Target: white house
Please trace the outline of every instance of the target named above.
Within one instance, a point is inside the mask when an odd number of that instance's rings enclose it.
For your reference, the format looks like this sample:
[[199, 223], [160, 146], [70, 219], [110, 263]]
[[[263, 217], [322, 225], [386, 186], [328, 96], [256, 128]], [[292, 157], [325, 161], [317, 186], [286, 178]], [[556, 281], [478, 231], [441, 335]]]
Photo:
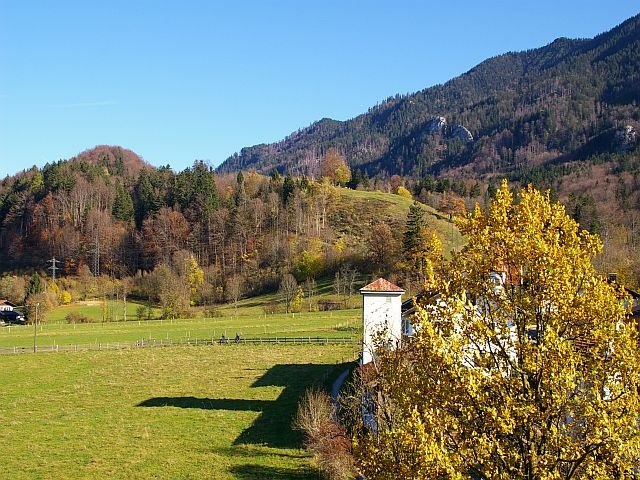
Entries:
[[367, 364], [372, 361], [375, 356], [376, 346], [382, 343], [392, 348], [400, 344], [402, 336], [402, 318], [401, 311], [402, 303], [401, 296], [406, 291], [382, 278], [378, 279], [360, 289], [363, 299], [363, 341], [361, 365]]
[[0, 299], [0, 311], [13, 311], [15, 305], [14, 305], [6, 300], [4, 300]]

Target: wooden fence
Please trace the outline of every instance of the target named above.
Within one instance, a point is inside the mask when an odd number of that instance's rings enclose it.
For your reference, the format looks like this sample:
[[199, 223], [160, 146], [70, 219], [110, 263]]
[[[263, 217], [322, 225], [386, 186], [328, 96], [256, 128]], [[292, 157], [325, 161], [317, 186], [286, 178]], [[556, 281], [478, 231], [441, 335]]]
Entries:
[[[334, 338], [328, 337], [256, 337], [254, 338], [228, 339], [224, 340], [218, 339], [188, 339], [177, 341], [169, 339], [165, 340], [143, 339], [132, 342], [98, 343], [71, 345], [42, 345], [36, 347], [36, 352], [54, 352], [100, 350], [111, 350], [131, 348], [140, 348], [163, 347], [179, 345], [217, 345], [224, 347], [242, 344], [348, 344], [356, 345], [360, 344], [360, 340], [355, 338], [339, 337]], [[11, 354], [34, 353], [34, 346], [16, 346], [12, 347], [0, 347], [0, 354]]]

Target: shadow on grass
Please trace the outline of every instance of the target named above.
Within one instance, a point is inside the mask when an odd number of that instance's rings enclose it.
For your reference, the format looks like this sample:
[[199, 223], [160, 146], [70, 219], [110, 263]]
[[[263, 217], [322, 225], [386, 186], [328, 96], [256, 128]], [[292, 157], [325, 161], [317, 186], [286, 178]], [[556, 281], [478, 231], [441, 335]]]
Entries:
[[300, 448], [302, 438], [300, 433], [292, 430], [291, 423], [296, 411], [298, 400], [306, 388], [316, 385], [331, 386], [327, 384], [350, 364], [278, 364], [269, 369], [250, 386], [254, 388], [280, 386], [284, 387], [279, 397], [274, 400], [265, 400], [185, 397], [154, 397], [137, 404], [141, 407], [165, 407], [194, 408], [210, 410], [245, 411], [261, 412], [257, 419], [235, 439], [233, 445], [248, 444], [257, 444], [280, 448]]
[[264, 306], [270, 300], [266, 300], [262, 299], [263, 300], [252, 301], [248, 301], [244, 303], [240, 302], [238, 304], [238, 308], [247, 308]]
[[278, 480], [282, 479], [291, 480], [312, 480], [321, 478], [316, 471], [309, 469], [296, 469], [272, 467], [248, 464], [247, 465], [235, 466], [230, 468], [230, 472], [238, 479], [243, 480], [253, 480], [257, 479], [266, 480]]
[[137, 406], [144, 407], [164, 407], [193, 408], [209, 410], [249, 411], [263, 411], [273, 401], [263, 400], [229, 399], [198, 398], [196, 397], [154, 397], [138, 404]]
[[270, 457], [278, 457], [292, 459], [300, 461], [306, 461], [309, 457], [305, 451], [301, 450], [294, 450], [274, 449], [272, 448], [267, 451], [263, 445], [258, 446], [247, 444], [242, 445], [235, 445], [228, 447], [219, 447], [215, 449], [215, 452], [221, 455], [231, 458], [231, 457], [242, 458], [248, 460], [254, 460], [258, 452], [262, 453], [263, 452]]

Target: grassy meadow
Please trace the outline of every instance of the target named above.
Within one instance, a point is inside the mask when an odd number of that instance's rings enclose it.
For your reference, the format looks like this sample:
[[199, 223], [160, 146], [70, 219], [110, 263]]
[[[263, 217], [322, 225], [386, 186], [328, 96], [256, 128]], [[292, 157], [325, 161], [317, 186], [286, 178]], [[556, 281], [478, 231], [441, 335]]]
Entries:
[[[195, 346], [179, 345], [163, 348], [127, 348], [105, 351], [49, 352], [54, 345], [130, 344], [142, 340], [161, 340], [177, 343], [190, 339], [219, 339], [222, 333], [232, 339], [237, 331], [244, 337], [325, 337], [360, 338], [361, 310], [264, 315], [261, 311], [265, 299], [246, 299], [233, 306], [221, 307], [221, 317], [168, 320], [138, 320], [71, 324], [64, 321], [70, 311], [98, 321], [105, 307], [99, 302], [81, 302], [55, 308], [35, 330], [39, 354], [0, 355], [0, 440], [11, 452], [3, 461], [3, 476], [20, 479], [114, 478], [223, 479], [319, 479], [302, 447], [300, 435], [289, 428], [300, 394], [311, 384], [329, 384], [358, 354], [360, 345], [262, 345], [240, 344]], [[33, 347], [34, 325], [0, 327], [0, 347]], [[135, 310], [135, 303], [129, 303], [128, 310]]]
[[[155, 340], [170, 343], [179, 343], [189, 340], [218, 340], [222, 334], [231, 339], [239, 332], [244, 338], [257, 337], [289, 337], [358, 338], [361, 330], [361, 309], [327, 312], [319, 312], [288, 314], [266, 314], [247, 315], [234, 317], [227, 311], [223, 317], [167, 320], [150, 320], [119, 322], [103, 322], [72, 324], [51, 321], [50, 316], [45, 323], [37, 324], [36, 341], [39, 348], [46, 349], [56, 345], [130, 344], [139, 341]], [[34, 325], [0, 327], [0, 347], [33, 347]], [[59, 307], [69, 311], [75, 307], [75, 311], [86, 314], [86, 307], [79, 305]]]
[[318, 478], [301, 446], [299, 434], [289, 428], [298, 397], [310, 384], [331, 382], [346, 366], [341, 364], [356, 358], [358, 346], [270, 345], [241, 345], [177, 346], [166, 348], [134, 349], [2, 356], [0, 372], [0, 440], [4, 448], [2, 477], [16, 479], [69, 479], [82, 478], [141, 479], [156, 478], [179, 479], [308, 479]]

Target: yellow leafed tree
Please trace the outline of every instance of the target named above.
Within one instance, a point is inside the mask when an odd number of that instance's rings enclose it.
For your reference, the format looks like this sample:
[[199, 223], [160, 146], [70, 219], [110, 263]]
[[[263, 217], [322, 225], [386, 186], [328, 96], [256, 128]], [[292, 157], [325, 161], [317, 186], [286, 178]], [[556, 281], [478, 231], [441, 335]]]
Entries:
[[186, 267], [187, 271], [187, 279], [189, 286], [190, 298], [190, 302], [192, 306], [196, 303], [199, 293], [200, 288], [204, 282], [204, 272], [199, 266], [197, 261], [193, 255], [188, 258]]
[[591, 262], [602, 246], [598, 238], [580, 229], [559, 204], [552, 203], [547, 196], [530, 187], [522, 190], [516, 200], [504, 181], [486, 214], [478, 208], [459, 223], [469, 243], [435, 274], [427, 288], [437, 294], [416, 309], [417, 334], [397, 351], [381, 351], [366, 397], [374, 403], [375, 422], [354, 437], [354, 453], [366, 479], [596, 479], [629, 478], [637, 471], [640, 457], [639, 400], [640, 373], [636, 324], [628, 318], [629, 300], [618, 286], [610, 284], [596, 274]]

